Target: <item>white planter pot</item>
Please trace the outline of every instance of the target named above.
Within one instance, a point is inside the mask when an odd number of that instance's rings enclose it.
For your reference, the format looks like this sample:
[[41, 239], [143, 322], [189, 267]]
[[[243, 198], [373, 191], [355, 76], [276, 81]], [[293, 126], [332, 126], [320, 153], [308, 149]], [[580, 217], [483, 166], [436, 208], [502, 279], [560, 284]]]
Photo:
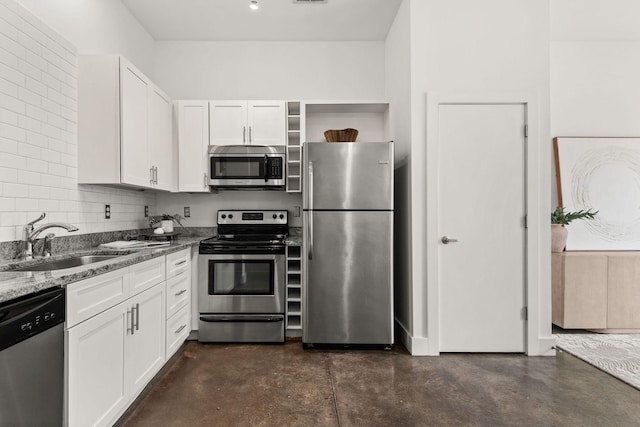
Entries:
[[563, 252], [565, 248], [568, 234], [568, 229], [561, 224], [551, 224], [551, 252]]
[[166, 233], [172, 233], [174, 230], [174, 224], [173, 220], [162, 220], [160, 224], [160, 226], [164, 231]]

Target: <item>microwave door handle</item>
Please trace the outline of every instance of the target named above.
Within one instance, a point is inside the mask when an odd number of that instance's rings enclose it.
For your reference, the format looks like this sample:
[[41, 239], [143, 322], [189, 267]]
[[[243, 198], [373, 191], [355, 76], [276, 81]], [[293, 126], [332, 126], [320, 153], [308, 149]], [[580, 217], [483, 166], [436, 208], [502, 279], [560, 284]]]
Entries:
[[264, 181], [267, 182], [268, 182], [269, 176], [268, 159], [268, 155], [265, 155], [264, 158]]

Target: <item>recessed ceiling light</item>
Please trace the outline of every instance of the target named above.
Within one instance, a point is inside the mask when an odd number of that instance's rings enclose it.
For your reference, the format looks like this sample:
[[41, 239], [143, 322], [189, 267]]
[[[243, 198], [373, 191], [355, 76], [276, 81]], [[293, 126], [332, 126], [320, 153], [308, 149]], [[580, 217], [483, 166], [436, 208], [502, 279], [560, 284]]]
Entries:
[[250, 9], [254, 10], [258, 10], [259, 8], [258, 1], [256, 0], [251, 0], [249, 5]]

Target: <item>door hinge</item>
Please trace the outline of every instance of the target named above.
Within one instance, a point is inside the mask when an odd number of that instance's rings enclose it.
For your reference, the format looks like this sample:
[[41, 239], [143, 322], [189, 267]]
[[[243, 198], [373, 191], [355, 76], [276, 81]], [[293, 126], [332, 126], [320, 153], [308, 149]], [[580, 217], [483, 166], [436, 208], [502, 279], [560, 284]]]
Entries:
[[523, 307], [522, 311], [523, 313], [523, 317], [525, 321], [528, 321], [528, 307], [524, 306], [526, 307]]
[[528, 136], [528, 125], [524, 125], [524, 135], [526, 139]]

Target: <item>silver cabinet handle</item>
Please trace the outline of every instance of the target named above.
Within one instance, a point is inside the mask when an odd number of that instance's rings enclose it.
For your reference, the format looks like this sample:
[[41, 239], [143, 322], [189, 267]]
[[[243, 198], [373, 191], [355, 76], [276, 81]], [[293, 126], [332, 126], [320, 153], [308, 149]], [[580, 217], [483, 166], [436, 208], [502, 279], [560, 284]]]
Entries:
[[187, 290], [186, 289], [182, 289], [182, 290], [176, 293], [175, 292], [175, 296], [179, 296], [187, 292]]
[[[133, 336], [134, 332], [134, 322], [133, 309], [129, 310], [127, 310], [127, 330], [128, 334], [130, 332]], [[131, 327], [129, 327], [129, 319], [131, 322]]]
[[252, 143], [252, 126], [249, 126], [249, 143]]
[[175, 334], [179, 334], [180, 332], [186, 328], [186, 324], [185, 324], [181, 326], [175, 331]]
[[313, 176], [313, 163], [309, 161], [308, 171], [309, 183], [308, 181], [309, 189], [309, 204], [308, 202], [309, 209], [308, 213], [309, 217], [308, 221], [309, 227], [309, 240], [308, 259], [312, 261], [313, 253], [313, 242], [314, 238], [313, 215], [314, 214], [313, 207], [313, 183], [314, 185]]
[[187, 262], [187, 260], [183, 260], [181, 261], [180, 261], [176, 263], [175, 262], [175, 266], [178, 266], [183, 264]]
[[139, 304], [137, 303], [135, 307], [135, 319], [136, 317], [135, 326], [136, 330], [139, 330]]
[[246, 143], [246, 126], [243, 126], [243, 143]]
[[154, 168], [155, 173], [154, 174], [154, 183], [157, 184], [158, 184], [158, 168], [156, 165]]
[[154, 183], [153, 174], [154, 168], [153, 165], [150, 169], [150, 184], [153, 184]]
[[453, 238], [450, 238], [446, 236], [444, 236], [441, 238], [441, 242], [444, 244], [446, 244], [458, 242], [458, 240]]
[[202, 174], [204, 175], [204, 180], [203, 178], [204, 184], [203, 182], [204, 186], [205, 190], [207, 187], [207, 173]]

